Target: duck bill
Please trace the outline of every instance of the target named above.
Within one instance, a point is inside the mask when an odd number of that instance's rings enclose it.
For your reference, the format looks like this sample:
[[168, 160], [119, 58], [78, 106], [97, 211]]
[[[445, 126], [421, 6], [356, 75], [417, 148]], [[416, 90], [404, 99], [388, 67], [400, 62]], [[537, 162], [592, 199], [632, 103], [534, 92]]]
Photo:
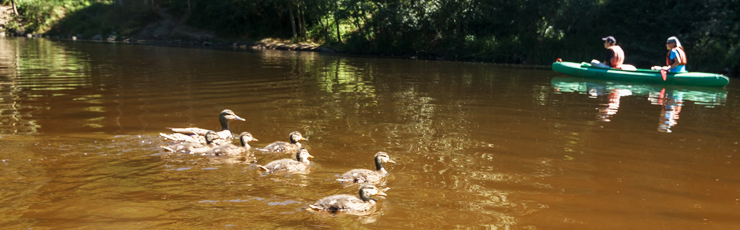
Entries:
[[314, 158], [314, 156], [310, 155], [308, 155], [308, 158]]
[[392, 160], [388, 160], [387, 162], [392, 164], [396, 164], [396, 162]]
[[234, 115], [234, 120], [243, 121], [245, 121], [245, 119], [240, 117], [236, 115]]
[[375, 195], [382, 196], [387, 196], [387, 194], [381, 191], [377, 191], [379, 192]]
[[258, 139], [254, 138], [252, 138], [251, 141], [258, 141]]
[[304, 137], [303, 137], [299, 140], [308, 141], [308, 139]]

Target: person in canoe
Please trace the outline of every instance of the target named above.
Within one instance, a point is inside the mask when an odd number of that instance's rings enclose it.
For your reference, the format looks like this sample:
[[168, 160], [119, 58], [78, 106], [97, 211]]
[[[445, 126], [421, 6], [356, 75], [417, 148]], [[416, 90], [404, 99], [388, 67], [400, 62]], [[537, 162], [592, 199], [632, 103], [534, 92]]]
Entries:
[[624, 52], [620, 46], [616, 45], [616, 39], [612, 36], [608, 36], [601, 39], [604, 41], [604, 48], [606, 49], [604, 62], [603, 63], [595, 59], [591, 61], [591, 65], [596, 67], [609, 68], [620, 68], [624, 61], [625, 57]]
[[672, 73], [681, 72], [686, 72], [686, 66], [687, 60], [686, 55], [682, 46], [679, 40], [674, 36], [668, 38], [666, 44], [666, 48], [668, 52], [666, 56], [666, 66], [654, 66], [650, 69], [656, 70], [660, 70], [665, 69]]

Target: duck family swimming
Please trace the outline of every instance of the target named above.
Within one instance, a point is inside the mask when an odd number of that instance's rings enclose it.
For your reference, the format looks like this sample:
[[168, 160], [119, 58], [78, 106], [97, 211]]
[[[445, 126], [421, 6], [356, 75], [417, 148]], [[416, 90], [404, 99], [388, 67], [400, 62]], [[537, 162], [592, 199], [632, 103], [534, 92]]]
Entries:
[[[243, 132], [239, 135], [240, 145], [235, 145], [230, 142], [233, 137], [228, 123], [233, 120], [246, 121], [229, 109], [225, 109], [218, 116], [223, 130], [217, 132], [200, 128], [168, 128], [175, 133], [169, 134], [159, 134], [170, 142], [162, 148], [170, 152], [214, 156], [226, 156], [230, 157], [251, 154], [249, 141], [259, 141], [248, 132]], [[357, 214], [369, 211], [377, 202], [371, 196], [387, 196], [374, 185], [383, 180], [389, 174], [382, 165], [386, 163], [396, 164], [386, 152], [377, 152], [374, 157], [375, 170], [363, 169], [353, 169], [343, 174], [336, 180], [343, 183], [351, 183], [362, 184], [359, 188], [359, 197], [344, 194], [325, 197], [319, 200], [314, 205], [309, 205], [308, 210], [317, 211], [328, 211], [334, 213], [342, 211], [346, 211], [352, 214]], [[289, 134], [290, 143], [279, 141], [270, 144], [262, 148], [257, 149], [264, 153], [295, 153], [294, 159], [286, 159], [276, 160], [264, 165], [257, 165], [260, 171], [268, 173], [284, 173], [293, 174], [310, 172], [310, 163], [309, 159], [314, 157], [298, 141], [306, 140], [298, 130]]]

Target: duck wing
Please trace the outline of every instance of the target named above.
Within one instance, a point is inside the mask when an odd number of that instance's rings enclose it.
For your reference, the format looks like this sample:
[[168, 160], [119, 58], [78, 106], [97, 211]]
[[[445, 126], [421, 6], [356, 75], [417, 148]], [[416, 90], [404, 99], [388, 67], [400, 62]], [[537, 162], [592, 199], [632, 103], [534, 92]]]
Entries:
[[217, 156], [232, 155], [230, 156], [237, 155], [247, 151], [244, 147], [238, 146], [231, 144], [227, 144], [210, 149], [204, 153], [206, 155]]
[[313, 205], [309, 205], [311, 209], [317, 210], [321, 210], [334, 212], [339, 211], [364, 211], [369, 208], [367, 204], [357, 197], [344, 194], [339, 195], [334, 195], [323, 198], [318, 201]]
[[175, 142], [179, 142], [196, 143], [202, 142], [205, 143], [205, 138], [197, 138], [202, 136], [197, 136], [193, 135], [193, 136], [180, 133], [176, 133], [168, 134], [160, 133], [160, 137], [161, 136], [167, 140]]
[[190, 135], [197, 135], [202, 136], [206, 134], [206, 133], [211, 130], [200, 128], [193, 127], [189, 128], [166, 128], [168, 129], [175, 133], [178, 133]]
[[355, 169], [347, 172], [341, 175], [337, 181], [343, 182], [360, 183], [378, 183], [382, 179], [382, 175], [381, 175], [375, 171], [370, 170], [366, 169]]
[[279, 141], [272, 143], [265, 147], [259, 150], [265, 152], [283, 153], [282, 152], [292, 153], [296, 152], [298, 148], [297, 145], [290, 143]]
[[273, 161], [264, 166], [259, 166], [261, 170], [266, 171], [271, 173], [274, 172], [297, 172], [305, 170], [307, 166], [304, 164], [295, 160], [291, 159], [283, 159], [279, 160]]

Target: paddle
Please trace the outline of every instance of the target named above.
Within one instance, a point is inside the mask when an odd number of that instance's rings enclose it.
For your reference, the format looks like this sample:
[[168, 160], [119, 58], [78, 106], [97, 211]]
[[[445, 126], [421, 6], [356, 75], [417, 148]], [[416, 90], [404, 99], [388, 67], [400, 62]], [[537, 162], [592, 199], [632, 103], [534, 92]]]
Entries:
[[665, 82], [667, 79], [667, 70], [663, 69], [661, 69], [660, 72], [663, 79]]

